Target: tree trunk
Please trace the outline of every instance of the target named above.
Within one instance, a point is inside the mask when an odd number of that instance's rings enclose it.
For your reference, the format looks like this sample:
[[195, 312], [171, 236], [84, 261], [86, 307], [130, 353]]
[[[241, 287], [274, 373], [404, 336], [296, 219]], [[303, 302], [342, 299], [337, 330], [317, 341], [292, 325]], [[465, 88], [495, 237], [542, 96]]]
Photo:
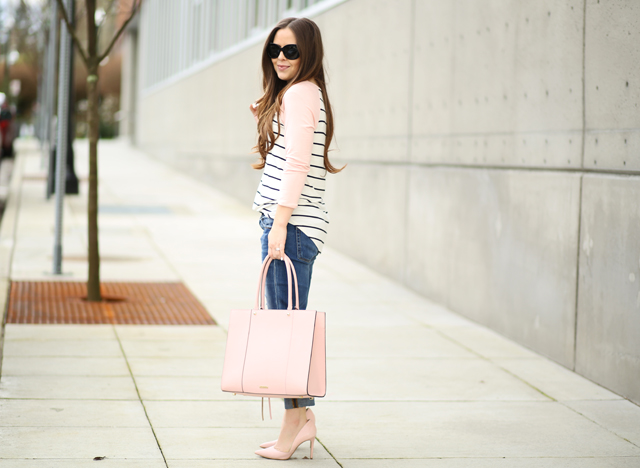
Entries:
[[98, 178], [97, 149], [99, 134], [98, 89], [97, 85], [98, 77], [98, 65], [88, 69], [89, 73], [87, 81], [89, 137], [89, 189], [88, 212], [88, 261], [89, 265], [87, 289], [89, 301], [101, 301], [100, 282], [100, 261], [98, 235]]

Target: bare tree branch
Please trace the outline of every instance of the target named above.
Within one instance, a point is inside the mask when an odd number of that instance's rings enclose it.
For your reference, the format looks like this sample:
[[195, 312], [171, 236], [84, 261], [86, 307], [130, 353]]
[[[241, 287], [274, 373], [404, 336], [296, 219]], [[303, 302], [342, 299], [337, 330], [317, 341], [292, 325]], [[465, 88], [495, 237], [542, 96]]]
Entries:
[[79, 39], [75, 32], [74, 28], [72, 28], [69, 19], [68, 15], [62, 0], [56, 0], [58, 7], [62, 14], [63, 19], [70, 34], [82, 58], [86, 65], [88, 65], [88, 60], [87, 55], [83, 48]]
[[140, 8], [142, 0], [134, 0], [133, 5], [129, 18], [124, 22], [120, 28], [116, 33], [113, 38], [111, 42], [102, 55], [100, 55], [98, 59], [98, 63], [102, 62], [105, 57], [108, 56], [111, 50], [122, 33], [135, 16], [137, 12]]
[[99, 39], [100, 31], [102, 27], [107, 21], [106, 19], [109, 15], [115, 4], [116, 0], [109, 0], [109, 4], [104, 10], [105, 13], [104, 17], [99, 25], [96, 25], [96, 31], [97, 29], [96, 37], [99, 42]]

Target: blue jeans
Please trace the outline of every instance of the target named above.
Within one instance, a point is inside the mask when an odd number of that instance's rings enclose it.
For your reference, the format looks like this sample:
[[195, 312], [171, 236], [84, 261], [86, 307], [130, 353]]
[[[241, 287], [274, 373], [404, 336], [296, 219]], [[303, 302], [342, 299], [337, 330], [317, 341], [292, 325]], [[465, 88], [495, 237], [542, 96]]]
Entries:
[[[287, 235], [284, 252], [293, 263], [298, 281], [299, 299], [299, 310], [306, 310], [314, 260], [318, 254], [318, 250], [313, 241], [298, 228], [291, 224], [287, 224]], [[266, 280], [266, 292], [267, 308], [277, 310], [288, 309], [288, 282], [284, 262], [277, 260], [273, 260], [269, 267]], [[258, 223], [263, 230], [261, 238], [261, 257], [263, 262], [268, 253], [268, 237], [274, 220], [263, 215]], [[302, 399], [284, 399], [285, 409], [314, 406], [315, 402], [313, 398], [306, 398]], [[295, 293], [292, 293], [293, 308], [295, 306]]]

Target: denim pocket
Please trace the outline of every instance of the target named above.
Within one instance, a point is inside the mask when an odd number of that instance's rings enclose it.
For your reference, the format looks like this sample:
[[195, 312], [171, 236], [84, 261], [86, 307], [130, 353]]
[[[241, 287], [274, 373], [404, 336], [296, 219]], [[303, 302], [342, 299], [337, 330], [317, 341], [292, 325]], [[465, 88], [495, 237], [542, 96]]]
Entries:
[[295, 229], [296, 236], [297, 254], [298, 259], [304, 262], [309, 263], [314, 261], [318, 254], [318, 249], [313, 241], [303, 232], [297, 227]]

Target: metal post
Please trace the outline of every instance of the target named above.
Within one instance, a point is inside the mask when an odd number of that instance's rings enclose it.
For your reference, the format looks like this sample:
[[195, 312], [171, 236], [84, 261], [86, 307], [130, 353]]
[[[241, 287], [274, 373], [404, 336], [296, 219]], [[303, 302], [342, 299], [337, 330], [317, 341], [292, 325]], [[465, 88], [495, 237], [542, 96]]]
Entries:
[[[67, 143], [66, 167], [65, 180], [65, 194], [79, 194], [79, 181], [75, 172], [74, 160], [75, 162], [73, 143], [75, 139], [75, 108], [76, 104], [74, 72], [74, 44], [70, 38], [71, 47], [68, 64], [69, 70], [68, 97], [69, 102], [68, 106]], [[72, 28], [75, 28], [75, 2], [71, 1], [67, 12], [69, 16]]]
[[45, 91], [47, 59], [46, 46], [44, 30], [40, 30], [38, 33], [38, 43], [37, 47], [39, 52], [42, 52], [41, 71], [38, 75], [37, 80], [38, 80], [37, 87], [37, 104], [38, 112], [36, 116], [35, 135], [39, 141], [41, 150], [44, 143], [43, 134], [43, 120], [44, 114], [43, 112], [46, 100]]
[[[55, 77], [56, 67], [58, 19], [57, 2], [54, 0], [50, 2], [51, 4], [51, 16], [47, 49], [47, 59], [45, 84], [44, 87], [46, 91], [46, 99], [43, 114], [44, 114], [43, 131], [43, 139], [46, 143], [47, 156], [50, 162], [52, 161], [51, 155], [55, 142], [54, 140], [55, 136], [53, 131], [54, 125], [55, 89]], [[47, 183], [47, 199], [52, 194]], [[54, 170], [50, 166], [49, 171]]]
[[[58, 90], [58, 114], [56, 156], [55, 205], [55, 238], [53, 258], [53, 274], [62, 274], [61, 264], [62, 260], [62, 240], [63, 202], [65, 191], [65, 176], [67, 149], [68, 140], [67, 136], [68, 126], [69, 98], [68, 98], [70, 74], [69, 64], [71, 49], [71, 36], [63, 21], [60, 31], [60, 56]], [[71, 0], [64, 0], [64, 8], [69, 12], [69, 4]]]

